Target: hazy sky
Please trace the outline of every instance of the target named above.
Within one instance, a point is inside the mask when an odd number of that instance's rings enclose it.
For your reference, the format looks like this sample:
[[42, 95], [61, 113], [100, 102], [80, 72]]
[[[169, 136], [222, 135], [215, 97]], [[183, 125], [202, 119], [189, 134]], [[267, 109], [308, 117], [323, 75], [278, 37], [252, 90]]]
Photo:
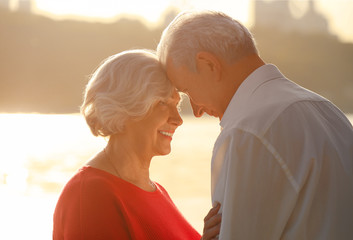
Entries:
[[[37, 6], [35, 11], [43, 13], [49, 13], [53, 14], [57, 17], [61, 17], [71, 15], [71, 17], [90, 17], [91, 19], [98, 18], [102, 21], [108, 21], [117, 15], [123, 13], [139, 15], [152, 23], [156, 23], [160, 19], [160, 15], [170, 6], [175, 6], [182, 10], [193, 8], [204, 8], [222, 11], [241, 21], [247, 26], [251, 26], [253, 20], [252, 15], [252, 10], [253, 0], [148, 0], [58, 0], [33, 0]], [[329, 28], [334, 34], [339, 35], [341, 40], [346, 41], [353, 42], [353, 28], [351, 25], [353, 22], [353, 0], [314, 0], [317, 10], [321, 13], [325, 15], [329, 22]], [[296, 5], [298, 9], [305, 9], [309, 0], [286, 0], [291, 2], [292, 5]], [[275, 1], [273, 0], [265, 0], [268, 1]]]

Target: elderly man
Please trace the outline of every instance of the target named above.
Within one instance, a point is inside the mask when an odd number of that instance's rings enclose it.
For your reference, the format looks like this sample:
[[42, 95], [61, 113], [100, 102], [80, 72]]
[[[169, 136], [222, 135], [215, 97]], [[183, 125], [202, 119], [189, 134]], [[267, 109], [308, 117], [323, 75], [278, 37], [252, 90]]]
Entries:
[[180, 13], [164, 31], [157, 49], [157, 54], [171, 81], [179, 91], [186, 93], [189, 97], [195, 117], [200, 117], [205, 113], [219, 118], [222, 130], [215, 144], [212, 157], [211, 182], [212, 201], [221, 202], [222, 221], [219, 239], [353, 239], [353, 128], [346, 116], [333, 104], [323, 97], [304, 88], [289, 80], [273, 65], [267, 64], [260, 58], [251, 33], [239, 22], [220, 12], [200, 11]]

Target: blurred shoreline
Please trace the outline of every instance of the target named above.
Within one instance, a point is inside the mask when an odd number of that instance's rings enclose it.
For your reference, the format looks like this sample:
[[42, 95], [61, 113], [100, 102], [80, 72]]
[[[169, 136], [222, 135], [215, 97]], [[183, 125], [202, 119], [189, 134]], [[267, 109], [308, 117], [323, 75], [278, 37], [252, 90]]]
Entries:
[[[135, 19], [123, 18], [111, 23], [103, 23], [68, 20], [58, 21], [42, 16], [20, 12], [11, 12], [0, 9], [0, 82], [0, 112], [34, 112], [48, 114], [78, 113], [82, 101], [84, 89], [90, 75], [99, 64], [103, 60], [109, 56], [128, 49], [141, 48], [155, 49], [166, 24], [178, 13], [176, 9], [171, 9], [158, 27], [150, 28], [142, 21]], [[256, 15], [255, 25], [250, 29], [255, 37], [262, 58], [267, 62], [277, 65], [283, 74], [293, 81], [327, 98], [335, 104], [346, 113], [353, 113], [353, 84], [352, 80], [353, 72], [352, 64], [353, 50], [353, 43], [343, 43], [328, 31], [324, 17], [315, 15], [317, 20], [309, 22], [321, 26], [320, 31], [302, 31], [297, 27], [292, 29], [269, 25], [271, 22], [266, 22], [267, 11], [273, 11], [275, 17], [275, 10], [270, 6]], [[293, 26], [307, 26], [306, 22], [286, 15], [286, 21]], [[190, 109], [187, 104], [182, 106], [185, 114], [191, 113]]]

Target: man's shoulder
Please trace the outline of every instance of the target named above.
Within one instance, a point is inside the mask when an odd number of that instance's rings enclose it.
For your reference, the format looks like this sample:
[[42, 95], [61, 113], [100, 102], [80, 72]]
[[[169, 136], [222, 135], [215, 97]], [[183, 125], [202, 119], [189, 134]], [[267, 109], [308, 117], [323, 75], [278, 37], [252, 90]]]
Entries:
[[240, 111], [234, 112], [234, 118], [228, 123], [227, 128], [230, 129], [240, 129], [260, 136], [264, 134], [277, 118], [279, 116], [290, 106], [299, 102], [306, 101], [323, 101], [327, 102], [328, 100], [321, 96], [285, 78], [282, 78], [267, 82], [260, 86], [252, 93], [247, 101]]

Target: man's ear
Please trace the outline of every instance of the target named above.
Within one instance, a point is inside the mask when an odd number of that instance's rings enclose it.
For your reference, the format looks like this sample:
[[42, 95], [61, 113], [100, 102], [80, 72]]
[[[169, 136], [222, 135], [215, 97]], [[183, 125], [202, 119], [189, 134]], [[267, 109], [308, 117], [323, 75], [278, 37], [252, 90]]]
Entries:
[[208, 71], [208, 74], [215, 74], [220, 81], [221, 65], [221, 63], [218, 57], [211, 53], [203, 51], [197, 53], [196, 58], [197, 68], [199, 72], [204, 71]]

